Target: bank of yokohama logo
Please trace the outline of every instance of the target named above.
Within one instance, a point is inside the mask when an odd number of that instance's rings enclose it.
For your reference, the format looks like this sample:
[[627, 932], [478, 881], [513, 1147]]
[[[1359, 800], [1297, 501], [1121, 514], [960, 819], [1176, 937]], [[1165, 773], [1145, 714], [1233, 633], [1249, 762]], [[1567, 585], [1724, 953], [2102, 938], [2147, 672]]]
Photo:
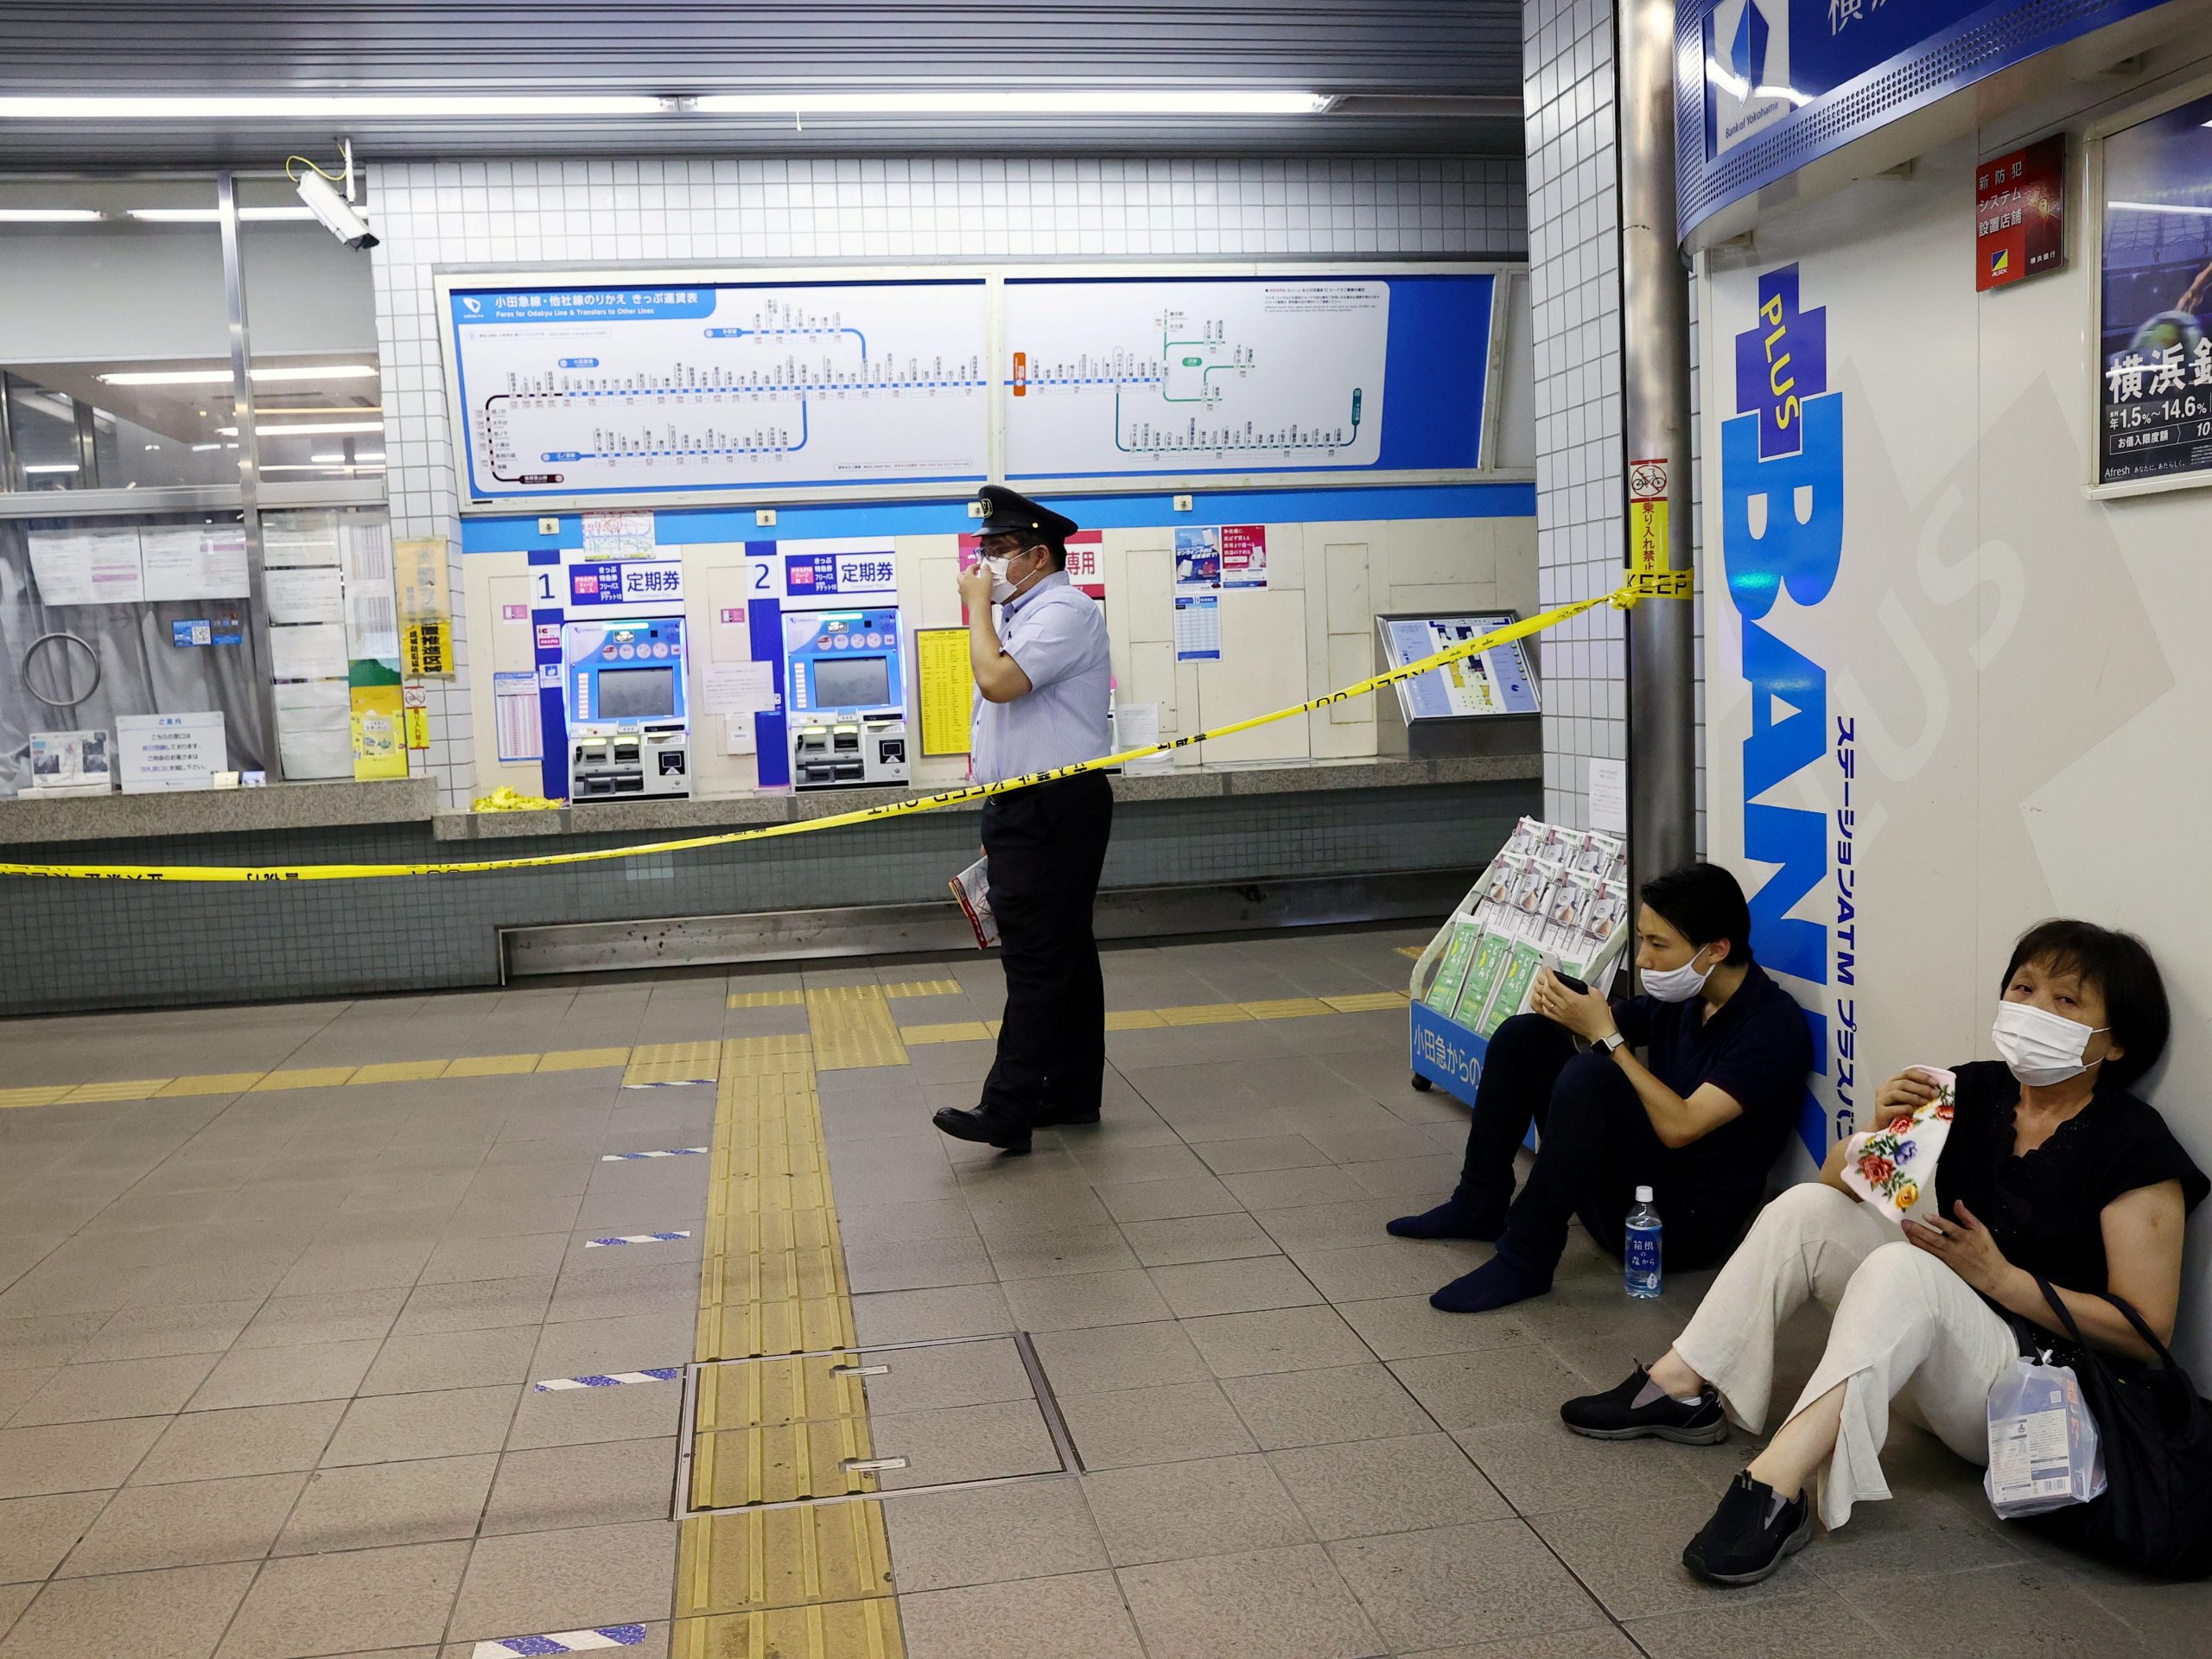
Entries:
[[1766, 72], [1772, 29], [1756, 0], [1746, 0], [1726, 49], [1726, 67], [1752, 88], [1769, 84]]
[[1723, 0], [1711, 15], [1707, 92], [1711, 109], [1715, 154], [1723, 153], [1751, 137], [1791, 110], [1788, 0]]

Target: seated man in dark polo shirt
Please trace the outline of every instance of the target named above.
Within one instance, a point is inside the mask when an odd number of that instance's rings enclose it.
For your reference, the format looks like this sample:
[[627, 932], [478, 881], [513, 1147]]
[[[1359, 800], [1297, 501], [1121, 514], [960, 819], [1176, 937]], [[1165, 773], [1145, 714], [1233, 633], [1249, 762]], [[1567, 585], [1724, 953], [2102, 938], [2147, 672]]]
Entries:
[[[1530, 1013], [1507, 1020], [1491, 1038], [1480, 1076], [1461, 1180], [1451, 1198], [1437, 1208], [1389, 1224], [1396, 1236], [1497, 1241], [1494, 1258], [1432, 1294], [1432, 1304], [1445, 1311], [1481, 1313], [1548, 1292], [1573, 1216], [1607, 1249], [1618, 1255], [1636, 1186], [1650, 1185], [1662, 1223], [1665, 1266], [1691, 1269], [1724, 1255], [1764, 1199], [1767, 1179], [1796, 1118], [1813, 1052], [1801, 1007], [1751, 959], [1747, 903], [1733, 875], [1720, 868], [1698, 863], [1656, 877], [1640, 889], [1637, 959], [1643, 994], [1616, 1003], [1569, 988], [1547, 969], [1539, 975]], [[1515, 1158], [1533, 1116], [1541, 1133], [1532, 1172], [1515, 1199]]]

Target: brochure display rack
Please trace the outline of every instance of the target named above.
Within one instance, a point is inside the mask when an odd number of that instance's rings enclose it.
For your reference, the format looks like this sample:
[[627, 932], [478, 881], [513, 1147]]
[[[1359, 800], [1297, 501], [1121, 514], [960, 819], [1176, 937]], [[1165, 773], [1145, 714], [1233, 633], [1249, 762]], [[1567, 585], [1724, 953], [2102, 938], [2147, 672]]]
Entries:
[[1618, 838], [1599, 833], [1572, 830], [1523, 817], [1509, 841], [1438, 931], [1415, 963], [1409, 981], [1409, 1056], [1414, 1088], [1439, 1087], [1471, 1105], [1489, 1039], [1506, 1018], [1527, 1009], [1538, 968], [1547, 966], [1599, 988], [1625, 946], [1630, 930], [1624, 846]]

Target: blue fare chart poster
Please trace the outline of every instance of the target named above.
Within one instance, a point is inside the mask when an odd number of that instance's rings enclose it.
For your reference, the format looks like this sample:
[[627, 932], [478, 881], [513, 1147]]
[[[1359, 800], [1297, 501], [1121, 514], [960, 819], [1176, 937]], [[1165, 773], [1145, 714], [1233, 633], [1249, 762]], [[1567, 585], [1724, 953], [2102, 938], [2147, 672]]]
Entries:
[[541, 278], [543, 287], [454, 289], [445, 318], [465, 439], [467, 495], [475, 501], [637, 496], [772, 486], [877, 483], [968, 484], [986, 477], [988, 462], [985, 283], [963, 279], [779, 284], [708, 283], [632, 287], [577, 286], [583, 279]]
[[1323, 475], [1467, 471], [1481, 466], [1494, 282], [1491, 274], [1285, 274], [1253, 277], [1009, 277], [1004, 284], [1006, 474], [1014, 480], [1306, 474]]
[[2100, 314], [2100, 480], [2119, 482], [2212, 471], [2212, 97], [2206, 97], [2113, 135], [2105, 141]]

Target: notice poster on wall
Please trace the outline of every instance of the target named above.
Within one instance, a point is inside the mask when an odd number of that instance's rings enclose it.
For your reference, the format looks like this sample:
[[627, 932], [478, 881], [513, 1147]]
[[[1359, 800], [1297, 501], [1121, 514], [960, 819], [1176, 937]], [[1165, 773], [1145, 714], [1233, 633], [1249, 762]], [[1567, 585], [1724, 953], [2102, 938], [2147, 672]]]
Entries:
[[1265, 588], [1268, 585], [1268, 562], [1265, 528], [1260, 525], [1224, 526], [1218, 531], [1222, 586], [1231, 588]]
[[144, 598], [139, 535], [136, 529], [29, 532], [28, 540], [32, 568], [41, 601], [48, 606], [141, 602]]
[[1221, 632], [1218, 595], [1211, 594], [1178, 594], [1174, 601], [1174, 631], [1178, 662], [1217, 660], [1221, 658]]
[[974, 689], [969, 629], [963, 628], [921, 628], [914, 631], [922, 753], [925, 757], [966, 754], [969, 750]]
[[143, 598], [149, 601], [213, 598], [245, 598], [249, 596], [245, 537], [242, 527], [178, 526], [149, 527], [139, 530]]
[[2063, 262], [2063, 224], [2067, 137], [2060, 133], [1977, 164], [1975, 204], [1975, 277], [1977, 291], [1989, 291], [2060, 267]]
[[274, 692], [284, 778], [289, 781], [353, 778], [355, 771], [350, 688], [344, 679], [277, 685]]
[[2212, 213], [2206, 211], [2205, 181], [2212, 175], [2212, 97], [2209, 95], [2103, 140], [2102, 251], [2101, 279], [2100, 480], [2112, 483], [2212, 471]]
[[219, 711], [162, 715], [117, 716], [116, 727], [121, 786], [124, 792], [156, 792], [211, 789], [214, 772], [229, 771], [223, 715]]
[[495, 672], [493, 678], [498, 757], [501, 762], [537, 761], [543, 758], [542, 711], [536, 676], [531, 671]]
[[1221, 532], [1217, 527], [1178, 527], [1175, 531], [1175, 589], [1178, 594], [1216, 592], [1221, 586], [1223, 565]]

